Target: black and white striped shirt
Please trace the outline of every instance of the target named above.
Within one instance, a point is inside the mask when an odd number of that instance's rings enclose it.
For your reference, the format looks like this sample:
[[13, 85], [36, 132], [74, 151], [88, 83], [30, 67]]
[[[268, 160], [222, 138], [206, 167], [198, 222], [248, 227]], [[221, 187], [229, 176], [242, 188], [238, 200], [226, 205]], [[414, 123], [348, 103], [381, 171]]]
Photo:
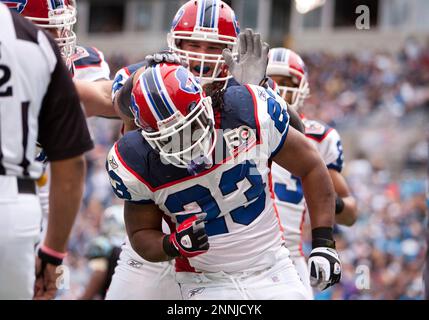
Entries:
[[36, 179], [42, 175], [42, 164], [35, 161], [36, 149], [36, 141], [40, 142], [51, 162], [70, 158], [80, 155], [93, 147], [83, 112], [80, 106], [78, 95], [53, 39], [24, 18], [12, 12], [0, 2], [0, 175], [8, 175]]

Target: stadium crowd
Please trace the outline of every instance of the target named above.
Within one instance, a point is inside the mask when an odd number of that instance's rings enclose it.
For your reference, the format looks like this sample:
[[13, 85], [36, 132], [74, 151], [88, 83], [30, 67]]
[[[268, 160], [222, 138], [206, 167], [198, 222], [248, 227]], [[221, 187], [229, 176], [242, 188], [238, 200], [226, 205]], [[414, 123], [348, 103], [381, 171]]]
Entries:
[[[337, 127], [341, 134], [350, 135], [366, 130], [366, 125], [380, 129], [372, 131], [371, 139], [382, 145], [366, 149], [363, 143], [357, 147], [347, 140], [343, 140], [346, 157], [345, 174], [358, 201], [359, 215], [357, 223], [351, 228], [341, 227], [337, 228], [337, 245], [343, 266], [343, 281], [332, 290], [316, 294], [316, 299], [421, 299], [423, 294], [422, 269], [426, 252], [425, 239], [426, 213], [425, 180], [428, 157], [427, 146], [427, 133], [424, 128], [407, 128], [407, 118], [424, 114], [427, 119], [429, 90], [423, 86], [429, 82], [429, 46], [422, 47], [410, 39], [398, 55], [365, 52], [338, 56], [325, 53], [314, 53], [303, 56], [309, 70], [311, 94], [305, 111], [309, 118], [316, 118]], [[81, 295], [90, 272], [85, 256], [89, 241], [98, 236], [104, 209], [118, 202], [111, 191], [105, 168], [105, 157], [110, 147], [118, 137], [121, 124], [117, 121], [102, 119], [90, 119], [90, 125], [97, 147], [87, 155], [88, 169], [84, 202], [72, 235], [67, 263], [71, 270], [70, 287], [65, 286], [59, 299], [75, 299]], [[383, 129], [386, 118], [401, 126], [405, 130], [398, 135], [405, 136], [409, 129], [412, 137], [400, 144], [409, 149], [402, 149], [403, 156], [397, 166], [390, 166], [388, 154], [379, 154], [381, 146], [393, 141]], [[117, 69], [131, 62], [121, 55], [115, 55], [107, 59], [111, 67], [113, 76]], [[310, 243], [308, 237], [304, 242], [304, 252], [310, 253]], [[374, 116], [381, 113], [382, 117]]]

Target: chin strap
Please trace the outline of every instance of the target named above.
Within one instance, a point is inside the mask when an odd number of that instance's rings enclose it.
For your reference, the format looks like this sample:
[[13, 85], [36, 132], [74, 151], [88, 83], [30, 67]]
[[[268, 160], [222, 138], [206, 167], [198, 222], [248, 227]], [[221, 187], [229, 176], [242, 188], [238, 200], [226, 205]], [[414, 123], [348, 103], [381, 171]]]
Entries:
[[202, 156], [202, 155], [197, 158], [191, 161], [191, 163], [189, 164], [187, 169], [190, 174], [195, 175], [196, 175], [206, 170], [211, 168], [213, 166], [213, 162], [205, 156]]

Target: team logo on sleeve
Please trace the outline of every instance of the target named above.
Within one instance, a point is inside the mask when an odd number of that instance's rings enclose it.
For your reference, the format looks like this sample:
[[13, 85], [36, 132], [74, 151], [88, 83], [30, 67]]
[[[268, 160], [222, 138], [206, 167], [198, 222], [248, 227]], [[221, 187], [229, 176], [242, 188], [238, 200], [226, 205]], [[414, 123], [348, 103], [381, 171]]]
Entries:
[[7, 6], [7, 7], [19, 13], [22, 13], [25, 8], [27, 4], [28, 0], [10, 0], [6, 1], [1, 1], [4, 2]]
[[196, 80], [195, 81], [193, 76], [192, 78], [188, 70], [182, 67], [179, 68], [177, 68], [175, 75], [176, 79], [178, 80], [180, 85], [179, 86], [181, 90], [191, 94], [195, 94], [201, 91], [200, 86]]

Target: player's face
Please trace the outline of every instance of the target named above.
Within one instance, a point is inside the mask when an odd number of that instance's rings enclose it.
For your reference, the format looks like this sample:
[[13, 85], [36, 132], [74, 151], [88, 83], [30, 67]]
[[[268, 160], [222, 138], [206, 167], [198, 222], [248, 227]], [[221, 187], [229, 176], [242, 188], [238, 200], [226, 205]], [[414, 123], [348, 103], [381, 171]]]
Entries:
[[[201, 54], [208, 54], [221, 55], [223, 50], [223, 49], [227, 48], [225, 44], [221, 44], [203, 41], [187, 40], [182, 40], [180, 45], [180, 49]], [[196, 76], [200, 76], [201, 68], [201, 62], [190, 59], [189, 62], [189, 68], [192, 73]], [[217, 63], [205, 63], [204, 66], [203, 74], [205, 77], [209, 77], [213, 76], [213, 73]], [[192, 56], [189, 57], [192, 58]]]
[[[292, 81], [295, 80], [291, 77], [279, 75], [272, 75], [274, 76], [269, 76], [280, 86], [292, 88], [298, 88], [299, 86], [299, 82], [297, 81]], [[294, 93], [289, 90], [288, 90], [285, 97], [284, 96], [285, 101], [289, 104], [293, 103], [292, 98], [293, 100], [293, 94]]]
[[48, 31], [54, 38], [55, 39], [60, 38], [61, 34], [61, 31], [58, 29], [52, 28], [47, 29], [45, 30]]

